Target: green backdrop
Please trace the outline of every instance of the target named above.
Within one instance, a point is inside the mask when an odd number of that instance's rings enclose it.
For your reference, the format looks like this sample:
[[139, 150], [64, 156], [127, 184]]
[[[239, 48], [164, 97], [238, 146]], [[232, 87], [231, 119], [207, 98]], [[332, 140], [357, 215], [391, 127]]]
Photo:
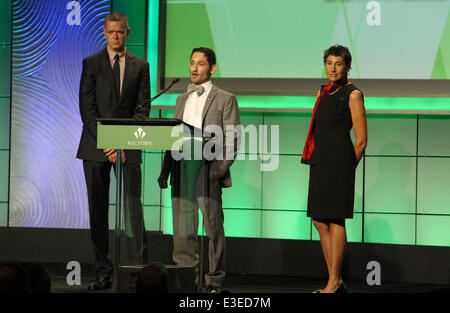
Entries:
[[[347, 221], [348, 241], [378, 243], [450, 246], [450, 136], [450, 115], [404, 114], [368, 114], [369, 144], [357, 172], [354, 219]], [[314, 102], [310, 97], [238, 96], [243, 125], [279, 125], [280, 134], [279, 167], [275, 172], [260, 172], [261, 157], [257, 153], [252, 155], [243, 147], [240, 155], [243, 160], [237, 160], [232, 167], [233, 187], [223, 191], [226, 236], [233, 237], [274, 238], [298, 240], [318, 240], [318, 235], [306, 214], [306, 202], [308, 175], [308, 167], [300, 164], [299, 157], [311, 117], [311, 113], [264, 112], [264, 107], [279, 103], [284, 106], [311, 108]], [[0, 1], [0, 14], [4, 26], [0, 31], [0, 55], [5, 65], [0, 68], [0, 226], [7, 226], [8, 211], [10, 102], [10, 55], [11, 48], [10, 27], [10, 1]], [[152, 95], [156, 94], [158, 28], [158, 0], [148, 0], [148, 32], [145, 31], [145, 0], [113, 0], [113, 9], [123, 11], [129, 16], [132, 32], [128, 42], [130, 51], [148, 60], [151, 66], [151, 83]], [[142, 171], [144, 176], [142, 199], [144, 204], [145, 222], [148, 230], [161, 230], [168, 235], [172, 232], [170, 190], [161, 191], [156, 182], [161, 167], [161, 152], [144, 151]], [[449, 99], [429, 98], [368, 98], [365, 103], [368, 109], [395, 109], [407, 103], [413, 108], [428, 109], [431, 105], [449, 110]], [[152, 110], [151, 117], [172, 117], [176, 95], [170, 94], [158, 99], [159, 108]], [[114, 225], [114, 176], [112, 172], [110, 225]], [[260, 111], [246, 112], [245, 108], [260, 106]]]

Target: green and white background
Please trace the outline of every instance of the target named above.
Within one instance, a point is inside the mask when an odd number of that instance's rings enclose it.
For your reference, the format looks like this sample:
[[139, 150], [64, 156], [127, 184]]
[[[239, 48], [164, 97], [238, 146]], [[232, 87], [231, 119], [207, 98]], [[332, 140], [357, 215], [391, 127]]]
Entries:
[[321, 57], [325, 48], [337, 43], [349, 47], [353, 57], [353, 69], [350, 73], [350, 78], [376, 79], [450, 79], [450, 1], [420, 1], [386, 0], [377, 1], [355, 0], [351, 1], [307, 0], [237, 0], [201, 1], [167, 0], [166, 56], [165, 77], [187, 77], [186, 66], [186, 57], [194, 46], [204, 45], [212, 48], [217, 52], [219, 70], [215, 77], [230, 78], [326, 78]]
[[[193, 27], [188, 28], [169, 22], [167, 44], [177, 44], [179, 48], [167, 49], [166, 73], [181, 77], [188, 77], [188, 56], [194, 46], [210, 46], [218, 51], [219, 77], [301, 77], [323, 77], [321, 59], [310, 59], [321, 55], [324, 48], [335, 42], [350, 46], [355, 60], [352, 75], [359, 77], [409, 78], [450, 79], [449, 30], [449, 1], [379, 1], [383, 7], [390, 5], [395, 8], [395, 16], [390, 17], [386, 10], [382, 10], [382, 34], [365, 24], [368, 10], [365, 5], [370, 1], [325, 1], [332, 10], [323, 12], [325, 24], [311, 28], [305, 21], [321, 22], [312, 18], [308, 10], [282, 10], [280, 3], [300, 4], [304, 1], [265, 1], [230, 1], [168, 1], [167, 18], [182, 22], [189, 17]], [[427, 114], [419, 111], [415, 114], [368, 114], [369, 144], [365, 156], [357, 170], [355, 209], [354, 219], [347, 222], [349, 242], [357, 242], [420, 245], [450, 246], [450, 116]], [[241, 108], [241, 118], [244, 125], [280, 125], [279, 169], [269, 172], [260, 172], [262, 146], [254, 153], [250, 153], [248, 148], [242, 146], [240, 153], [244, 160], [237, 160], [232, 168], [233, 187], [223, 191], [226, 236], [231, 237], [274, 238], [296, 240], [318, 240], [318, 235], [306, 214], [308, 167], [300, 164], [299, 159], [311, 116], [310, 113], [264, 111], [265, 102], [278, 103], [286, 108], [301, 101], [306, 109], [313, 106], [314, 97], [241, 96], [237, 97]], [[5, 26], [0, 31], [0, 55], [5, 65], [0, 68], [0, 226], [8, 226], [9, 198], [10, 113], [11, 101], [10, 91], [11, 9], [8, 1], [0, 1], [0, 14]], [[134, 54], [147, 58], [151, 65], [152, 95], [156, 94], [158, 26], [159, 1], [149, 0], [148, 38], [145, 38], [145, 0], [113, 0], [113, 8], [129, 15], [132, 32], [127, 46]], [[161, 230], [168, 235], [172, 232], [170, 190], [160, 191], [156, 181], [160, 171], [161, 153], [156, 151], [144, 151], [142, 169], [144, 177], [142, 198], [144, 206], [145, 222], [148, 230]], [[398, 109], [398, 103], [421, 109], [430, 109], [429, 105], [422, 105], [423, 98], [372, 98], [365, 101], [369, 110], [381, 100], [385, 110]], [[299, 51], [279, 51], [273, 41], [295, 30], [284, 26], [289, 18], [302, 30], [302, 39], [292, 43]], [[151, 117], [172, 117], [175, 95], [170, 94], [155, 101], [156, 109], [152, 110]], [[431, 98], [427, 101], [450, 110], [449, 99]], [[114, 176], [112, 173], [111, 196], [111, 228], [114, 224]], [[236, 49], [238, 44], [248, 45], [258, 54], [245, 55], [247, 49]], [[239, 4], [255, 11], [238, 14], [234, 6]], [[395, 32], [403, 27], [409, 31], [404, 39]], [[217, 28], [208, 26], [211, 17], [221, 23]], [[177, 12], [180, 4], [187, 7], [185, 15]], [[322, 1], [307, 1], [317, 6], [322, 5]], [[404, 72], [393, 70], [402, 64]], [[397, 53], [397, 60], [391, 57], [392, 50]], [[282, 13], [287, 17], [273, 20]], [[428, 44], [428, 51], [420, 50]], [[237, 64], [236, 59], [246, 60]]]
[[[206, 46], [216, 50], [219, 70], [213, 77], [230, 78], [320, 78], [325, 76], [321, 57], [325, 48], [336, 43], [348, 46], [353, 54], [353, 68], [349, 78], [431, 79], [450, 79], [450, 1], [377, 1], [381, 6], [381, 25], [369, 25], [371, 9], [366, 6], [372, 1], [314, 1], [292, 0], [279, 1], [261, 0], [194, 1], [168, 0], [166, 20], [165, 77], [188, 77], [188, 58], [193, 47]], [[373, 114], [368, 114], [369, 145], [357, 171], [354, 219], [347, 221], [348, 240], [352, 242], [450, 246], [450, 119], [449, 115], [401, 114]], [[298, 162], [311, 117], [310, 113], [267, 112], [265, 108], [279, 107], [283, 109], [312, 108], [315, 97], [238, 95], [243, 126], [280, 125], [279, 168], [271, 172], [260, 172], [261, 157], [254, 155], [257, 160], [251, 160], [248, 147], [240, 150], [246, 159], [236, 161], [232, 167], [233, 187], [224, 190], [225, 226], [227, 236], [242, 237], [318, 240], [318, 234], [306, 214], [309, 168]], [[404, 110], [450, 110], [449, 98], [366, 97], [366, 109], [389, 111]], [[150, 22], [149, 43], [149, 61], [157, 65], [156, 7], [155, 3], [150, 13]], [[168, 193], [162, 193], [163, 216], [170, 217], [170, 198]], [[156, 104], [162, 106], [173, 105], [176, 95], [162, 96]], [[174, 111], [161, 110], [162, 116], [171, 117]], [[170, 218], [164, 222], [170, 233]]]

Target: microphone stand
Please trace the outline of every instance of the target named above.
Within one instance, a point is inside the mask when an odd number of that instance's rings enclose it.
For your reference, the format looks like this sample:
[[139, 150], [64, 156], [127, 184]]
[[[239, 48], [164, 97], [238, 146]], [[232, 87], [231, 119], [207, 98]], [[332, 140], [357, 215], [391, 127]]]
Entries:
[[138, 120], [144, 120], [148, 118], [149, 117], [145, 117], [139, 116], [138, 111], [142, 111], [144, 108], [148, 107], [150, 111], [150, 109], [151, 103], [163, 94], [169, 90], [172, 86], [180, 81], [180, 80], [181, 79], [177, 78], [173, 80], [172, 81], [170, 85], [155, 96], [150, 99], [145, 101], [144, 104], [139, 104], [136, 109], [135, 112], [135, 119]]
[[160, 96], [169, 90], [172, 86], [180, 81], [180, 80], [181, 79], [177, 78], [173, 80], [172, 80], [171, 84], [165, 89], [155, 96], [151, 98], [150, 102], [152, 102], [158, 98]]

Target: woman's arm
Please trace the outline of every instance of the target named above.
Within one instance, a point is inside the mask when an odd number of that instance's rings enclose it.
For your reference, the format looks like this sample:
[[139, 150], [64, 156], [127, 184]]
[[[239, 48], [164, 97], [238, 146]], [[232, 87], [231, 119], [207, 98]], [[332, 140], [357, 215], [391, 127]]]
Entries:
[[354, 148], [356, 157], [356, 163], [358, 164], [360, 160], [367, 145], [367, 125], [366, 114], [365, 110], [364, 103], [361, 92], [355, 89], [350, 95], [349, 102], [349, 108], [350, 108], [355, 138]]

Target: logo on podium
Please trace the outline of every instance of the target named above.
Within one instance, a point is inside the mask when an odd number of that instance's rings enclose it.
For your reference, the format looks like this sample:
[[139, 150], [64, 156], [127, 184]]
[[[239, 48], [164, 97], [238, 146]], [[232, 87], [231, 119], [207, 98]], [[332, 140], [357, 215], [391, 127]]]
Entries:
[[135, 133], [134, 131], [134, 136], [138, 139], [142, 139], [144, 138], [146, 134], [140, 126]]

